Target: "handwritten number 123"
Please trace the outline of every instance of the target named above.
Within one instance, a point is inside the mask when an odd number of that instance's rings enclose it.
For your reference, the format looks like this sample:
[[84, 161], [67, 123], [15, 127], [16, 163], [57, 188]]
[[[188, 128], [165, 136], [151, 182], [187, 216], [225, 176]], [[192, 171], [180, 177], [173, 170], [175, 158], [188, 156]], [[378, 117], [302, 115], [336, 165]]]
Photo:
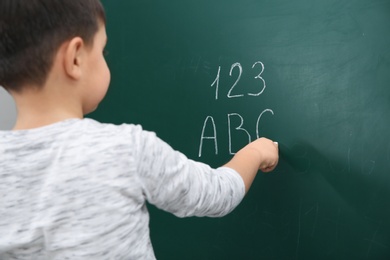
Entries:
[[[234, 70], [238, 70], [238, 77], [230, 88], [227, 94], [228, 99], [229, 98], [233, 98], [242, 97], [245, 95], [243, 94], [232, 94], [233, 90], [236, 91], [235, 89], [241, 78], [243, 71], [242, 65], [238, 62], [233, 64], [232, 65], [230, 69], [229, 76], [231, 77], [233, 76], [233, 72]], [[247, 93], [248, 96], [257, 96], [261, 95], [264, 91], [266, 87], [266, 83], [262, 75], [264, 71], [264, 65], [262, 62], [258, 61], [252, 65], [252, 69], [255, 69], [260, 68], [260, 71], [257, 76], [254, 77], [255, 79], [260, 80], [260, 91], [256, 93]], [[220, 80], [221, 66], [219, 66], [216, 78], [215, 79], [211, 85], [211, 87], [215, 87], [216, 91], [215, 92], [215, 97], [216, 101], [218, 99], [219, 91], [219, 84]]]

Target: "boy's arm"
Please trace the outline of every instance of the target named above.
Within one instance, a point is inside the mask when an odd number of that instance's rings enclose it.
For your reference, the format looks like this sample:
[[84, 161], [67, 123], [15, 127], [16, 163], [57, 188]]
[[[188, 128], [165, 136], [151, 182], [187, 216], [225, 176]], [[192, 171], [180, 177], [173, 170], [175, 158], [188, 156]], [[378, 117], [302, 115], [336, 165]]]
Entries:
[[[265, 168], [276, 165], [274, 158], [277, 157], [277, 150], [272, 141], [261, 139], [247, 146], [237, 153], [231, 161], [224, 167], [213, 169], [206, 164], [190, 160], [183, 154], [174, 150], [167, 144], [150, 132], [138, 130], [133, 136], [137, 147], [136, 158], [139, 180], [146, 198], [150, 203], [179, 217], [192, 216], [205, 216], [216, 217], [226, 215], [238, 205], [244, 196], [259, 168]], [[267, 152], [270, 148], [274, 152]]]
[[278, 162], [278, 144], [268, 139], [264, 138], [261, 138], [254, 141], [243, 148], [238, 152], [235, 155], [225, 166], [233, 169], [238, 172], [244, 181], [245, 187], [247, 193], [259, 169], [264, 172], [269, 172], [273, 170], [276, 166]]

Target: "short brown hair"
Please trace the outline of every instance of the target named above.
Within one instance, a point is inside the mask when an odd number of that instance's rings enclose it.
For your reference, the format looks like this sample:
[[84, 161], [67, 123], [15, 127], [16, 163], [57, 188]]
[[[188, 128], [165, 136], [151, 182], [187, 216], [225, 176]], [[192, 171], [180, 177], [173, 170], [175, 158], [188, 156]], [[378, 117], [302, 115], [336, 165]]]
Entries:
[[93, 38], [99, 28], [99, 21], [106, 22], [105, 12], [101, 3], [99, 0], [0, 0], [0, 84], [8, 90], [19, 91], [24, 84], [44, 85], [50, 70], [53, 64], [54, 57], [60, 46], [66, 41], [74, 37], [79, 36], [88, 44], [93, 44]]

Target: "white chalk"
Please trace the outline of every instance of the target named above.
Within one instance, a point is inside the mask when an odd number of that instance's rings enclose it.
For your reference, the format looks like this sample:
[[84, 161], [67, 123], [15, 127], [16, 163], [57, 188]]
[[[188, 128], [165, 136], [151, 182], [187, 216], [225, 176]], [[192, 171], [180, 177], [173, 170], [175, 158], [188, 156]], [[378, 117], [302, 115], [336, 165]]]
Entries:
[[274, 144], [278, 145], [278, 142], [274, 142]]

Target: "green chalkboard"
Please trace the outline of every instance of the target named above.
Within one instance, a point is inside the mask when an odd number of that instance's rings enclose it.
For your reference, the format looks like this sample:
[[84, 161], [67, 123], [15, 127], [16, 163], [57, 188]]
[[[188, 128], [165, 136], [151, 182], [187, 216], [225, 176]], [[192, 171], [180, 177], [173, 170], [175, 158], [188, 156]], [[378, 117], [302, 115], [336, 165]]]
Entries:
[[274, 172], [269, 174], [259, 173], [248, 195], [234, 212], [223, 218], [194, 218], [180, 219], [150, 206], [152, 241], [157, 259], [390, 259], [390, 0], [203, 0], [193, 1], [103, 0], [108, 16], [108, 61], [112, 75], [111, 88], [98, 110], [89, 116], [104, 122], [142, 124], [145, 129], [154, 131], [174, 148], [181, 151], [190, 158], [205, 162], [215, 167], [227, 162], [237, 150], [258, 136], [265, 136], [280, 142], [280, 164]]

